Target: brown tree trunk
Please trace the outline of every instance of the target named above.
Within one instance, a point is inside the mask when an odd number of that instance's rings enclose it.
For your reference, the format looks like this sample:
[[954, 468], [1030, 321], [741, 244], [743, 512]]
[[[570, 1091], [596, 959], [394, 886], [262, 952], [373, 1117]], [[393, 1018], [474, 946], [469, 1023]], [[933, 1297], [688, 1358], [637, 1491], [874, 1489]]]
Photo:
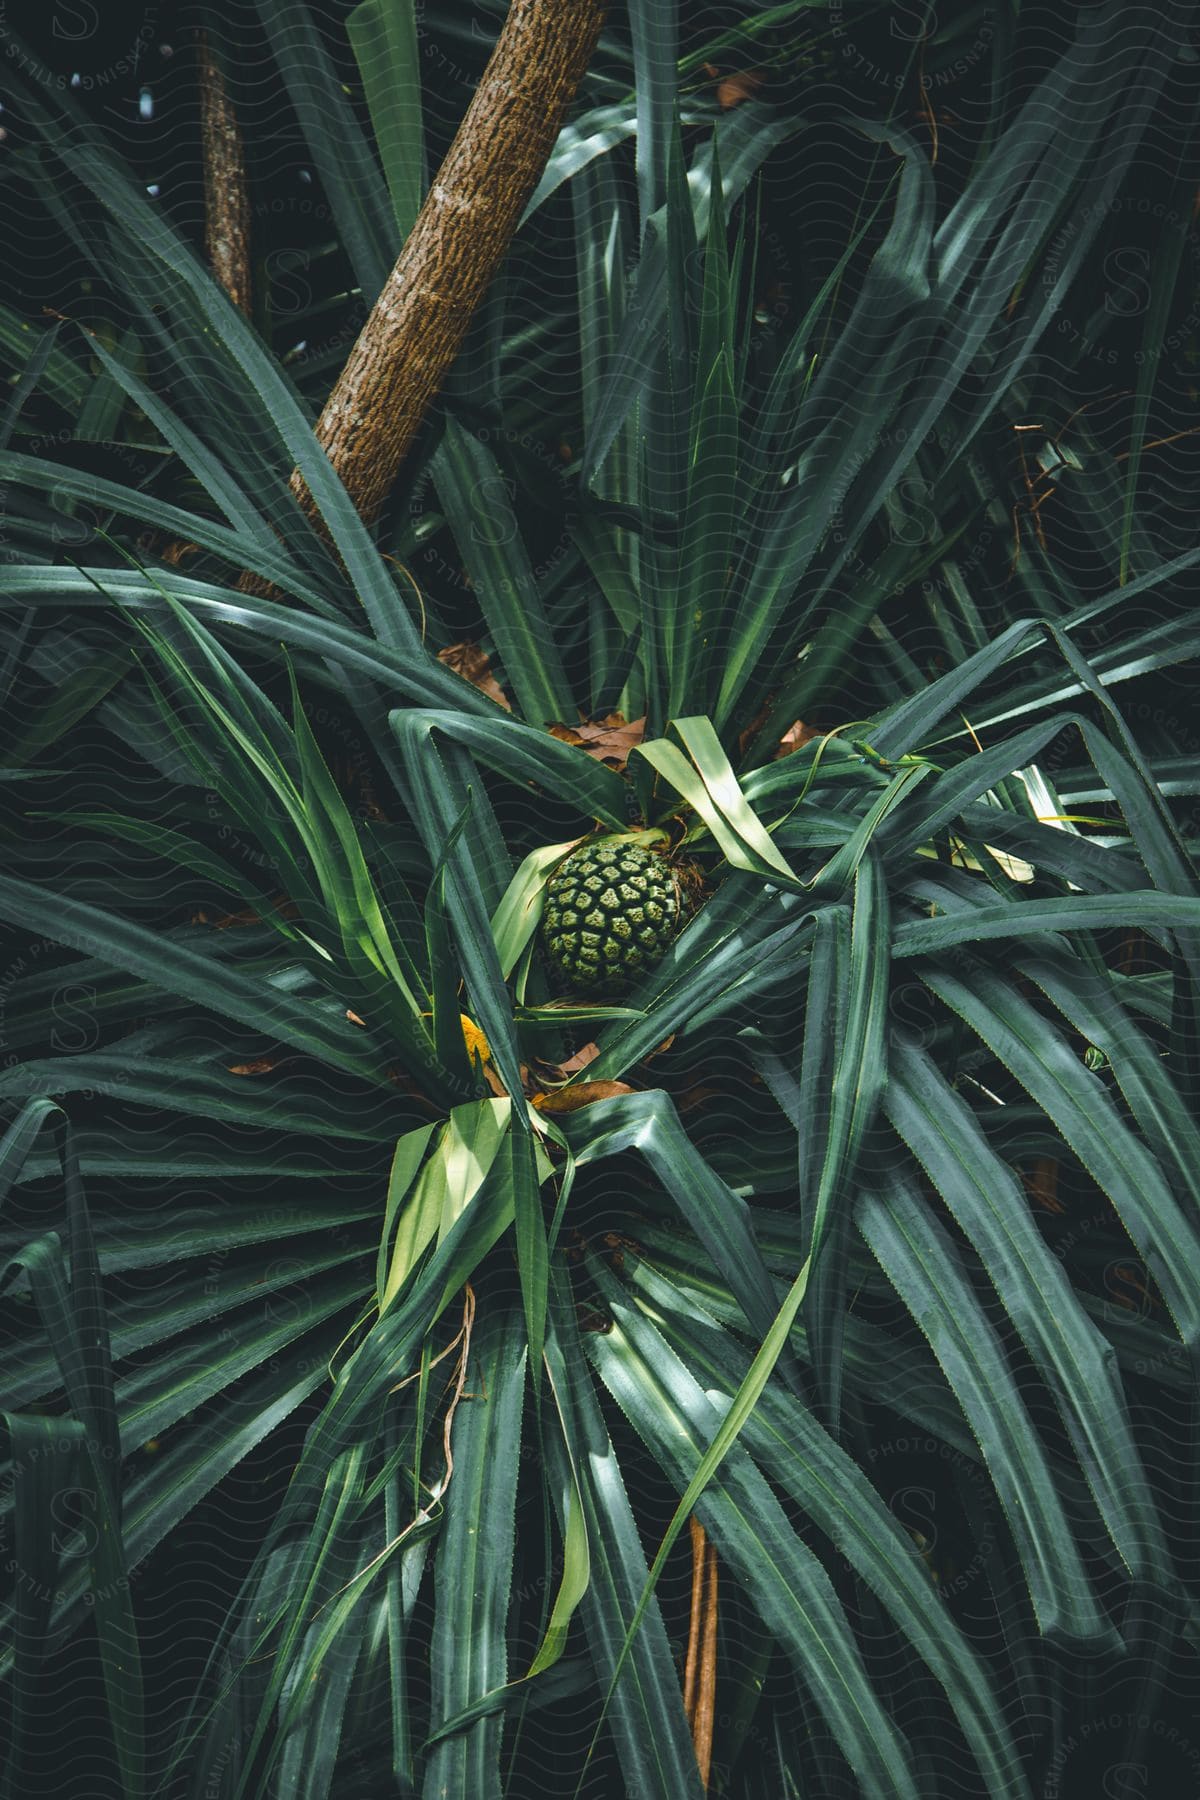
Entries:
[[[200, 129], [205, 201], [205, 242], [210, 268], [235, 305], [249, 317], [251, 307], [250, 206], [241, 133], [222, 69], [212, 50], [207, 31], [198, 27], [194, 33], [200, 103]], [[164, 561], [178, 568], [198, 552], [198, 544], [170, 538], [161, 552]]]
[[199, 79], [202, 152], [205, 195], [206, 248], [212, 271], [241, 311], [249, 315], [251, 303], [250, 242], [250, 209], [242, 141], [237, 119], [220, 66], [212, 53], [206, 31], [196, 30]]
[[[473, 314], [506, 252], [525, 204], [547, 162], [563, 118], [591, 56], [604, 14], [604, 0], [514, 0], [483, 76], [402, 251], [355, 344], [317, 423], [316, 434], [365, 522], [373, 522], [394, 483], [404, 457], [461, 344]], [[290, 484], [311, 518], [317, 513], [302, 477], [295, 471]], [[258, 577], [242, 575], [243, 591], [270, 592]]]

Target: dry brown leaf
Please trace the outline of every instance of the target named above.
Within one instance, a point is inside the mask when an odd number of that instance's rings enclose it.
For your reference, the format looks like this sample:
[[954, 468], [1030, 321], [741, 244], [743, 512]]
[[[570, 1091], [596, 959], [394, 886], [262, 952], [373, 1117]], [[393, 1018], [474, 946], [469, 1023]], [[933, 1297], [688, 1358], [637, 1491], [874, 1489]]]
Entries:
[[646, 722], [645, 716], [628, 723], [619, 712], [610, 712], [598, 720], [581, 720], [576, 726], [567, 726], [557, 721], [548, 726], [550, 733], [559, 740], [581, 748], [592, 757], [619, 772], [624, 769], [629, 752], [643, 742]]
[[208, 924], [219, 930], [224, 930], [237, 926], [261, 923], [260, 917], [256, 912], [249, 910], [243, 912], [224, 914], [219, 917], [211, 916], [201, 909], [192, 918], [191, 923]]
[[445, 666], [462, 676], [504, 708], [511, 711], [510, 702], [491, 671], [489, 658], [477, 643], [465, 641], [450, 646], [438, 652], [438, 660]]
[[1052, 1213], [1061, 1214], [1067, 1210], [1058, 1196], [1058, 1180], [1059, 1164], [1055, 1158], [1038, 1158], [1028, 1171], [1023, 1172], [1023, 1181], [1027, 1192], [1037, 1205]]
[[[250, 909], [214, 917], [202, 909], [191, 916], [191, 924], [208, 924], [219, 930], [262, 923], [262, 916]], [[282, 917], [291, 919], [299, 916], [298, 907], [283, 894], [273, 897], [273, 904]]]
[[161, 552], [163, 560], [172, 566], [180, 566], [184, 560], [198, 554], [201, 546], [193, 542], [171, 542]]
[[541, 1112], [558, 1113], [573, 1111], [601, 1100], [630, 1094], [635, 1091], [628, 1083], [612, 1080], [576, 1083], [557, 1092], [534, 1094], [531, 1104]]
[[709, 1105], [720, 1102], [725, 1096], [720, 1089], [698, 1085], [677, 1096], [675, 1102], [678, 1112], [689, 1112], [702, 1105]]
[[797, 719], [780, 738], [774, 759], [778, 760], [812, 740], [824, 735], [821, 729], [812, 727]]
[[730, 109], [740, 104], [753, 95], [763, 83], [766, 78], [766, 70], [749, 69], [726, 76], [718, 83], [716, 92], [719, 105], [724, 109]]
[[755, 715], [739, 734], [738, 741], [739, 754], [745, 756], [752, 742], [764, 724], [775, 699], [775, 691], [773, 690], [767, 694]]
[[241, 1076], [252, 1076], [272, 1071], [277, 1065], [277, 1059], [264, 1058], [237, 1065], [229, 1066], [229, 1072]]
[[521, 1064], [525, 1092], [528, 1097], [565, 1085], [571, 1078], [580, 1072], [599, 1055], [598, 1046], [592, 1041], [583, 1046], [562, 1063], [556, 1063], [540, 1058], [535, 1058], [533, 1068]]

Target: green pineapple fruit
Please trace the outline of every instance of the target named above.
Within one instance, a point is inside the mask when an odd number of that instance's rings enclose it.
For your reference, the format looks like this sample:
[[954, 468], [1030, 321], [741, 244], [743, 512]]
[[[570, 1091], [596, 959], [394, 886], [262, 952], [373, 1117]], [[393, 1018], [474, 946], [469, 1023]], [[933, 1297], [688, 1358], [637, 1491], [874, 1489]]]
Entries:
[[564, 988], [593, 996], [614, 995], [627, 990], [660, 961], [684, 919], [683, 885], [679, 872], [660, 854], [618, 837], [593, 840], [568, 856], [548, 881], [542, 923], [542, 941], [550, 965]]

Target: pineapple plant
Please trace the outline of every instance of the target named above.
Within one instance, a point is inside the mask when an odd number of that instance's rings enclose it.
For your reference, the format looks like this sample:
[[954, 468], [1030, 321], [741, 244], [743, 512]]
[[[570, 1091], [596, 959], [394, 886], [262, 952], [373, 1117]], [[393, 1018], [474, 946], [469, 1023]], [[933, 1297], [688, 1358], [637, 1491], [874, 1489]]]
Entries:
[[[1169, 78], [1174, 12], [1100, 0], [1054, 34], [1015, 16], [984, 37], [978, 105], [908, 118], [892, 101], [952, 65], [973, 11], [916, 39], [880, 27], [877, 54], [924, 59], [835, 118], [806, 111], [811, 6], [726, 7], [719, 29], [657, 0], [617, 7], [483, 315], [385, 506], [368, 530], [315, 437], [337, 360], [403, 244], [427, 150], [414, 69], [442, 122], [465, 110], [499, 5], [423, 7], [424, 57], [372, 8], [261, 0], [256, 83], [273, 67], [326, 198], [297, 315], [288, 240], [264, 243], [253, 323], [210, 276], [167, 185], [153, 196], [67, 82], [45, 91], [14, 37], [5, 64], [9, 200], [58, 245], [47, 308], [0, 330], [16, 376], [1, 433], [6, 637], [0, 916], [14, 935], [0, 981], [0, 1182], [8, 1461], [0, 1487], [11, 1587], [0, 1649], [9, 1790], [199, 1800], [637, 1794], [656, 1800], [977, 1792], [1014, 1800], [1072, 1781], [1090, 1698], [1137, 1673], [1113, 1765], [1176, 1752], [1138, 1729], [1184, 1681], [1196, 1524], [1180, 1421], [1192, 1406], [1200, 1249], [1194, 828], [1180, 806], [1197, 781], [1142, 686], [1195, 642], [1183, 509], [1151, 507], [1123, 439], [1098, 437], [1051, 502], [1022, 487], [1012, 434], [1071, 413], [1051, 299], [1087, 300], [1090, 245]], [[791, 182], [796, 134], [828, 130], [839, 182]], [[1086, 593], [1051, 556], [1059, 506], [1095, 559]], [[1151, 356], [1137, 416], [1159, 435]], [[1043, 1662], [1065, 1672], [1043, 1708]]]
[[660, 962], [683, 922], [685, 907], [682, 877], [659, 850], [643, 847], [634, 836], [603, 836], [572, 852], [557, 868], [547, 884], [541, 933], [548, 962], [563, 989], [596, 997], [623, 995]]

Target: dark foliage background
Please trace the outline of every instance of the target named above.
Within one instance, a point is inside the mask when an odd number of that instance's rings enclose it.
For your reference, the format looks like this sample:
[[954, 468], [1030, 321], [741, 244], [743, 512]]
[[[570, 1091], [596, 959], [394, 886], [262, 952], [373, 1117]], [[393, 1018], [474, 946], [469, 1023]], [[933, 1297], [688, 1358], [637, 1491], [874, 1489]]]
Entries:
[[[517, 669], [510, 611], [473, 563], [469, 539], [487, 483], [456, 486], [436, 457], [457, 431], [490, 447], [501, 486], [490, 498], [517, 520], [570, 696], [581, 717], [650, 712], [649, 738], [691, 712], [717, 716], [722, 674], [740, 656], [746, 681], [717, 722], [724, 755], [802, 879], [813, 881], [913, 754], [936, 766], [829, 904], [848, 936], [777, 951], [797, 889], [762, 901], [762, 861], [699, 831], [716, 892], [749, 896], [742, 927], [683, 949], [641, 1002], [660, 1023], [644, 1042], [622, 1020], [567, 1030], [523, 1017], [511, 1026], [523, 1058], [561, 1059], [596, 1035], [605, 1077], [665, 1095], [686, 1139], [732, 1192], [751, 1202], [761, 1262], [722, 1260], [689, 1211], [696, 1175], [666, 1135], [658, 1163], [644, 1157], [658, 1127], [625, 1138], [626, 1113], [564, 1117], [565, 1146], [579, 1161], [549, 1311], [576, 1384], [592, 1389], [651, 1561], [686, 1483], [620, 1381], [650, 1404], [655, 1346], [570, 1345], [565, 1319], [607, 1322], [639, 1292], [701, 1387], [733, 1393], [766, 1329], [746, 1295], [778, 1303], [817, 1243], [815, 1193], [846, 1223], [832, 1228], [829, 1287], [790, 1348], [804, 1363], [796, 1387], [784, 1359], [768, 1390], [829, 1427], [833, 1371], [846, 1359], [845, 1415], [832, 1434], [934, 1575], [934, 1592], [993, 1684], [989, 1725], [1012, 1736], [1020, 1765], [988, 1789], [945, 1685], [914, 1654], [917, 1612], [898, 1625], [769, 1447], [746, 1439], [778, 1500], [782, 1531], [814, 1553], [862, 1657], [862, 1678], [914, 1758], [905, 1775], [867, 1765], [796, 1672], [802, 1628], [764, 1617], [764, 1599], [735, 1563], [756, 1536], [750, 1521], [717, 1513], [725, 1672], [714, 1792], [818, 1797], [997, 1793], [1071, 1799], [1200, 1793], [1193, 1320], [1200, 1266], [1195, 1157], [1199, 1051], [1187, 994], [1192, 915], [1147, 912], [1150, 892], [1194, 905], [1200, 727], [1195, 722], [1197, 474], [1200, 473], [1200, 45], [1195, 9], [1083, 4], [747, 6], [679, 8], [678, 91], [689, 167], [722, 120], [779, 125], [735, 209], [744, 251], [721, 314], [737, 348], [743, 445], [778, 390], [769, 472], [738, 524], [768, 516], [811, 360], [870, 376], [856, 300], [883, 268], [910, 277], [921, 252], [889, 237], [898, 180], [879, 136], [898, 132], [926, 161], [935, 224], [996, 209], [997, 236], [1015, 195], [1032, 207], [1023, 254], [1013, 254], [1009, 312], [1052, 293], [1053, 315], [1014, 376], [999, 326], [948, 389], [918, 455], [872, 506], [850, 462], [831, 524], [801, 569], [776, 545], [787, 602], [751, 647], [743, 599], [714, 613], [707, 673], [672, 695], [670, 655], [647, 661], [599, 598], [595, 555], [581, 555], [581, 519], [654, 535], [646, 397], [623, 488], [588, 466], [601, 405], [612, 403], [613, 362], [589, 363], [578, 247], [609, 218], [623, 218], [630, 282], [637, 280], [638, 169], [628, 137], [598, 160], [608, 184], [563, 181], [523, 230], [379, 529], [374, 565], [411, 607], [402, 563], [419, 584], [421, 637], [429, 651], [481, 642], [511, 692]], [[246, 430], [228, 454], [233, 482], [254, 502], [260, 392], [238, 389], [223, 347], [185, 336], [170, 276], [97, 254], [110, 213], [55, 135], [119, 160], [199, 259], [204, 254], [194, 28], [205, 25], [229, 51], [254, 216], [255, 329], [315, 415], [368, 309], [344, 196], [334, 191], [279, 51], [283, 6], [134, 5], [104, 12], [84, 0], [0, 9], [0, 354], [15, 404], [0, 478], [0, 588], [6, 604], [3, 816], [0, 843], [15, 883], [38, 882], [45, 922], [6, 902], [0, 1052], [7, 1126], [33, 1093], [63, 1094], [100, 1243], [110, 1317], [122, 1324], [199, 1301], [184, 1351], [165, 1334], [113, 1355], [129, 1395], [177, 1386], [228, 1326], [256, 1359], [194, 1405], [161, 1405], [165, 1426], [123, 1453], [135, 1484], [165, 1452], [264, 1403], [302, 1356], [325, 1361], [348, 1333], [357, 1350], [395, 1138], [433, 1115], [411, 1096], [302, 1055], [262, 1095], [262, 1114], [216, 1123], [129, 1089], [54, 1084], [57, 1060], [119, 1048], [174, 1059], [175, 1077], [276, 1055], [277, 1036], [173, 986], [166, 963], [129, 996], [104, 983], [117, 952], [55, 937], [62, 896], [181, 943], [201, 912], [254, 908], [271, 844], [257, 838], [253, 787], [216, 807], [152, 713], [113, 704], [135, 643], [210, 757], [238, 760], [198, 696], [238, 691], [279, 754], [301, 754], [271, 721], [291, 718], [291, 682], [269, 619], [231, 637], [240, 677], [203, 662], [221, 615], [200, 611], [193, 637], [159, 607], [149, 640], [128, 625], [158, 603], [129, 595], [118, 626], [81, 588], [34, 600], [33, 570], [128, 576], [128, 556], [163, 579], [173, 533], [152, 511], [80, 498], [74, 471], [211, 521], [220, 515], [184, 454], [91, 354], [88, 333], [221, 455], [229, 421], [195, 417], [195, 382], [212, 378]], [[284, 1774], [258, 1748], [221, 1761], [222, 1731], [248, 1731], [280, 1702], [245, 1663], [239, 1710], [170, 1766], [192, 1706], [237, 1659], [218, 1634], [283, 1601], [263, 1550], [331, 1385], [321, 1381], [246, 1449], [125, 1574], [144, 1659], [147, 1794], [637, 1793], [636, 1717], [611, 1715], [584, 1757], [599, 1721], [614, 1645], [576, 1614], [557, 1686], [508, 1735], [395, 1771], [432, 1730], [439, 1635], [470, 1624], [426, 1573], [406, 1628], [411, 1742], [384, 1712], [385, 1674], [320, 1716]], [[313, 737], [343, 793], [398, 939], [428, 971], [431, 1016], [445, 1028], [446, 991], [437, 991], [438, 944], [481, 1022], [450, 824], [467, 784], [489, 809], [471, 847], [490, 911], [524, 856], [602, 817], [597, 764], [540, 768], [535, 802], [527, 775], [469, 746], [443, 784], [385, 723], [389, 707], [450, 707], [444, 692], [399, 695], [379, 670], [348, 675], [317, 643], [290, 647]], [[1087, 1485], [1096, 1474], [1046, 1380], [1021, 1303], [1045, 1326], [1049, 1287], [997, 1277], [1001, 1253], [970, 1234], [917, 1141], [915, 1114], [958, 1099], [976, 1121], [980, 1188], [1026, 1205], [1079, 1313], [1106, 1346], [1130, 1419], [1130, 1520], [1106, 1531]], [[1024, 104], [1050, 110], [1091, 16], [1111, 22], [1094, 92], [1161, 27], [1162, 87], [1114, 195], [1097, 221], [1084, 182], [1048, 159], [1024, 187], [1005, 137]], [[48, 1644], [25, 1698], [22, 1789], [119, 1797], [132, 1791], [115, 1745], [103, 1664], [113, 1653], [89, 1622]], [[500, 1632], [512, 1681], [530, 1665], [563, 1573], [562, 1454], [538, 1446], [527, 1394], [512, 1538], [495, 1549], [514, 1577]], [[855, 1072], [814, 1049], [814, 966], [885, 1017], [861, 1064], [886, 1042], [912, 1114], [873, 1120], [837, 1146], [833, 1098]], [[503, 5], [417, 7], [425, 158], [436, 169], [492, 46]], [[1003, 1385], [969, 1404], [897, 1243], [884, 1243], [904, 1207], [938, 1220], [952, 1270], [972, 1299], [959, 1323], [976, 1347], [994, 1333]], [[905, 961], [887, 933], [980, 905], [1135, 895], [1128, 915], [1076, 915]], [[63, 1177], [49, 1137], [14, 1153], [3, 1222], [6, 1254], [61, 1223]], [[5, 1316], [20, 1411], [68, 1417], [34, 1288], [18, 1283]], [[513, 1362], [527, 1302], [526, 1245], [482, 1253], [467, 1269], [498, 1369]], [[992, 1482], [1010, 1456], [1045, 1504], [1057, 1628], [1037, 1631], [1027, 1591], [1033, 1554]], [[112, 809], [163, 820], [228, 859], [247, 887], [227, 886], [163, 851], [62, 817]], [[630, 8], [613, 8], [577, 113], [625, 102], [646, 52], [632, 49]], [[350, 7], [326, 1], [305, 11], [366, 144], [372, 123], [346, 29]], [[262, 985], [291, 964], [262, 918], [238, 934], [207, 932], [211, 961]], [[655, 1669], [678, 1667], [691, 1588], [686, 1533], [671, 1551], [656, 1593], [665, 1649]], [[281, 553], [329, 616], [366, 631], [346, 582], [295, 532]], [[1088, 674], [1068, 669], [1048, 642], [994, 667], [986, 653], [1022, 620], [1074, 628]], [[325, 1605], [387, 1531], [375, 1492], [317, 1591]], [[1045, 724], [979, 794], [963, 786], [961, 808], [937, 810], [981, 741], [990, 750]], [[261, 1279], [274, 1297], [252, 1329], [202, 1304], [231, 1278]], [[78, 1486], [54, 1491], [55, 1548], [80, 1561], [94, 1526]], [[215, 1225], [249, 1207], [299, 1222], [231, 1253]], [[228, 590], [255, 552], [206, 544], [184, 574]], [[1080, 1416], [1109, 1460], [1124, 1428], [1073, 1367]], [[215, 1234], [143, 1261], [109, 1255], [210, 1214]], [[816, 753], [824, 734], [866, 722], [887, 754]], [[1127, 1221], [1144, 1198], [1141, 1155], [1168, 1196], [1143, 1236]], [[1018, 1038], [1031, 1019], [1052, 1020], [1025, 1077], [998, 1020]], [[658, 1788], [680, 1793], [681, 1724], [665, 1727]], [[939, 328], [926, 369], [975, 302], [977, 269]], [[651, 388], [692, 405], [690, 374], [655, 364]], [[430, 923], [440, 853], [450, 860], [445, 942]], [[347, 1126], [347, 1136], [298, 1135], [309, 1104]], [[376, 1445], [364, 1427], [362, 1489], [403, 1437]], [[815, 734], [794, 761], [773, 747], [794, 718]], [[978, 1443], [1015, 1406], [1028, 1440]], [[1093, 765], [1068, 710], [1110, 744], [1109, 761]], [[420, 1347], [376, 1374], [378, 1412]], [[289, 459], [273, 441], [276, 485], [262, 507], [282, 511]], [[418, 1420], [417, 1469], [440, 1451], [440, 1430]], [[1074, 1012], [1040, 990], [1034, 964], [1054, 968]], [[122, 1155], [163, 1165], [149, 1184], [115, 1167]], [[1014, 771], [1035, 765], [1046, 785], [1036, 809]], [[295, 992], [328, 1022], [311, 967]], [[454, 1335], [447, 1317], [418, 1330], [441, 1351]], [[339, 1743], [337, 1769], [318, 1771], [312, 1745]], [[155, 339], [152, 281], [161, 278], [166, 330]], [[551, 722], [518, 692], [516, 710], [533, 727]], [[737, 984], [762, 966], [776, 977], [743, 994]], [[1080, 822], [1069, 837], [1052, 822], [1055, 805]], [[651, 1698], [640, 1715], [643, 1739], [660, 1723]], [[1063, 293], [1056, 274], [1088, 242]]]

